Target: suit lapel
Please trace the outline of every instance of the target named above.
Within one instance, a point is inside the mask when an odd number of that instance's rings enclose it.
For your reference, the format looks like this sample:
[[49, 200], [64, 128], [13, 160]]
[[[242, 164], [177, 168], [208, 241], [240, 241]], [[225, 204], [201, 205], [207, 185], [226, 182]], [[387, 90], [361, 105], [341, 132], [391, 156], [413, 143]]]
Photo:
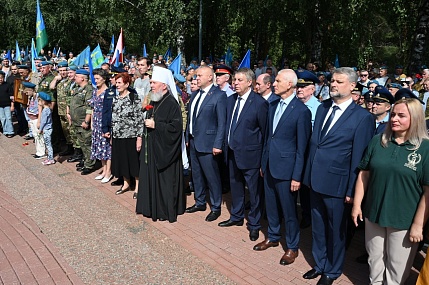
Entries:
[[329, 104], [326, 105], [328, 106], [324, 106], [323, 110], [322, 108], [321, 120], [319, 120], [317, 127], [317, 131], [316, 129], [316, 125], [314, 131], [318, 136], [318, 140], [320, 143], [321, 139], [321, 133], [324, 121], [328, 112], [332, 105], [332, 101], [330, 100]]
[[276, 110], [277, 107], [280, 100], [278, 98], [270, 103], [268, 115], [268, 130], [267, 130], [269, 135], [272, 135], [273, 133], [273, 125], [274, 117]]
[[242, 110], [239, 115], [237, 122], [235, 126], [235, 128], [239, 125], [242, 120], [243, 116], [245, 116], [247, 110], [250, 106], [252, 103], [254, 99], [255, 94], [251, 91], [242, 109]]
[[353, 110], [356, 106], [356, 104], [352, 102], [346, 109], [340, 117], [331, 128], [324, 138], [321, 139], [321, 142], [325, 140], [327, 138], [332, 134], [334, 134], [337, 129], [344, 123], [353, 112]]
[[[292, 100], [288, 105], [282, 115], [277, 125], [276, 129], [273, 134], [274, 134], [279, 130], [281, 125], [285, 122], [287, 118], [293, 111], [294, 110], [297, 98], [296, 97], [292, 99]], [[278, 107], [274, 108], [277, 109], [277, 108]]]
[[210, 102], [210, 100], [212, 96], [211, 96], [215, 89], [215, 88], [216, 87], [212, 86], [209, 91], [206, 95], [204, 99], [200, 104], [200, 106], [197, 114], [196, 117], [198, 117], [202, 109], [207, 103], [209, 100]]

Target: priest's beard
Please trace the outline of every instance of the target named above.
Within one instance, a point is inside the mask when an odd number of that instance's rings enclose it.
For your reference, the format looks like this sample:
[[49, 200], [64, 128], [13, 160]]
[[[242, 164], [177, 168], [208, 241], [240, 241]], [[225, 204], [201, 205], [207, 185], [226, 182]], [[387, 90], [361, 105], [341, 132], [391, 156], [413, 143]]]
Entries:
[[151, 96], [151, 100], [155, 102], [156, 102], [160, 101], [163, 97], [164, 94], [161, 92], [154, 92], [156, 93], [152, 93]]

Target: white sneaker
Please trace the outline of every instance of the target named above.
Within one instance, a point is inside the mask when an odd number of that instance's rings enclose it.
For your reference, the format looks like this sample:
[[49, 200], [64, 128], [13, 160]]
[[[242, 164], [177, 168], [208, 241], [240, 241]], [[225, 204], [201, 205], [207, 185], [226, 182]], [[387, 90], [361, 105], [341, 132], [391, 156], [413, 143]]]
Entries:
[[104, 177], [105, 176], [101, 174], [101, 175], [96, 176], [95, 179], [96, 180], [102, 180]]

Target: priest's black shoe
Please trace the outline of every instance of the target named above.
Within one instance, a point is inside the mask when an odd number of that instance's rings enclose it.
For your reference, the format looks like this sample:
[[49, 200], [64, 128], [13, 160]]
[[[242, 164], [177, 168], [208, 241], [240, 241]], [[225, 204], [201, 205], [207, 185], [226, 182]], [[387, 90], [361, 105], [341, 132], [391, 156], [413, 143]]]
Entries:
[[207, 216], [205, 220], [209, 222], [214, 221], [220, 216], [221, 212], [219, 211], [211, 211]]
[[329, 285], [333, 284], [333, 283], [335, 279], [333, 279], [323, 274], [319, 280], [317, 284], [318, 285]]
[[245, 223], [244, 222], [243, 220], [237, 221], [231, 221], [230, 219], [219, 223], [218, 226], [223, 227], [237, 226], [241, 226]]
[[252, 229], [254, 230], [250, 230], [249, 233], [249, 237], [251, 241], [256, 241], [259, 237], [259, 230]]
[[111, 181], [111, 186], [121, 186], [123, 185], [123, 181], [122, 179], [118, 179], [116, 180], [112, 182]]
[[193, 206], [186, 208], [185, 212], [188, 213], [193, 213], [199, 211], [204, 211], [206, 210], [206, 206], [197, 206], [195, 203]]
[[125, 189], [124, 187], [123, 189], [123, 185], [120, 189], [115, 192], [116, 195], [119, 195], [131, 190], [129, 186], [127, 186], [129, 187]]
[[321, 273], [317, 271], [314, 268], [310, 270], [303, 275], [303, 278], [306, 279], [313, 279], [321, 275]]
[[91, 168], [83, 168], [81, 172], [81, 175], [87, 175], [93, 172], [95, 170]]

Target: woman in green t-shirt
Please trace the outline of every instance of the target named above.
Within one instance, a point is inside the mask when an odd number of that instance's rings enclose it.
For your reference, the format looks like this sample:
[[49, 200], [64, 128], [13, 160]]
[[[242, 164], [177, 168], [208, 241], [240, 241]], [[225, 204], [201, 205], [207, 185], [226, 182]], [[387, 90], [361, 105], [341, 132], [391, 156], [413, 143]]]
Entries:
[[[419, 242], [423, 240], [423, 227], [427, 219], [429, 211], [425, 208], [429, 201], [429, 141], [421, 105], [418, 100], [406, 98], [396, 102], [392, 110], [389, 123], [384, 133], [376, 136], [372, 139], [359, 166], [360, 172], [356, 183], [352, 217], [357, 226], [357, 220], [365, 216], [365, 243], [369, 256], [368, 261], [370, 268], [370, 282], [384, 284], [404, 284], [409, 274]], [[361, 206], [364, 195], [367, 195], [363, 212]]]

